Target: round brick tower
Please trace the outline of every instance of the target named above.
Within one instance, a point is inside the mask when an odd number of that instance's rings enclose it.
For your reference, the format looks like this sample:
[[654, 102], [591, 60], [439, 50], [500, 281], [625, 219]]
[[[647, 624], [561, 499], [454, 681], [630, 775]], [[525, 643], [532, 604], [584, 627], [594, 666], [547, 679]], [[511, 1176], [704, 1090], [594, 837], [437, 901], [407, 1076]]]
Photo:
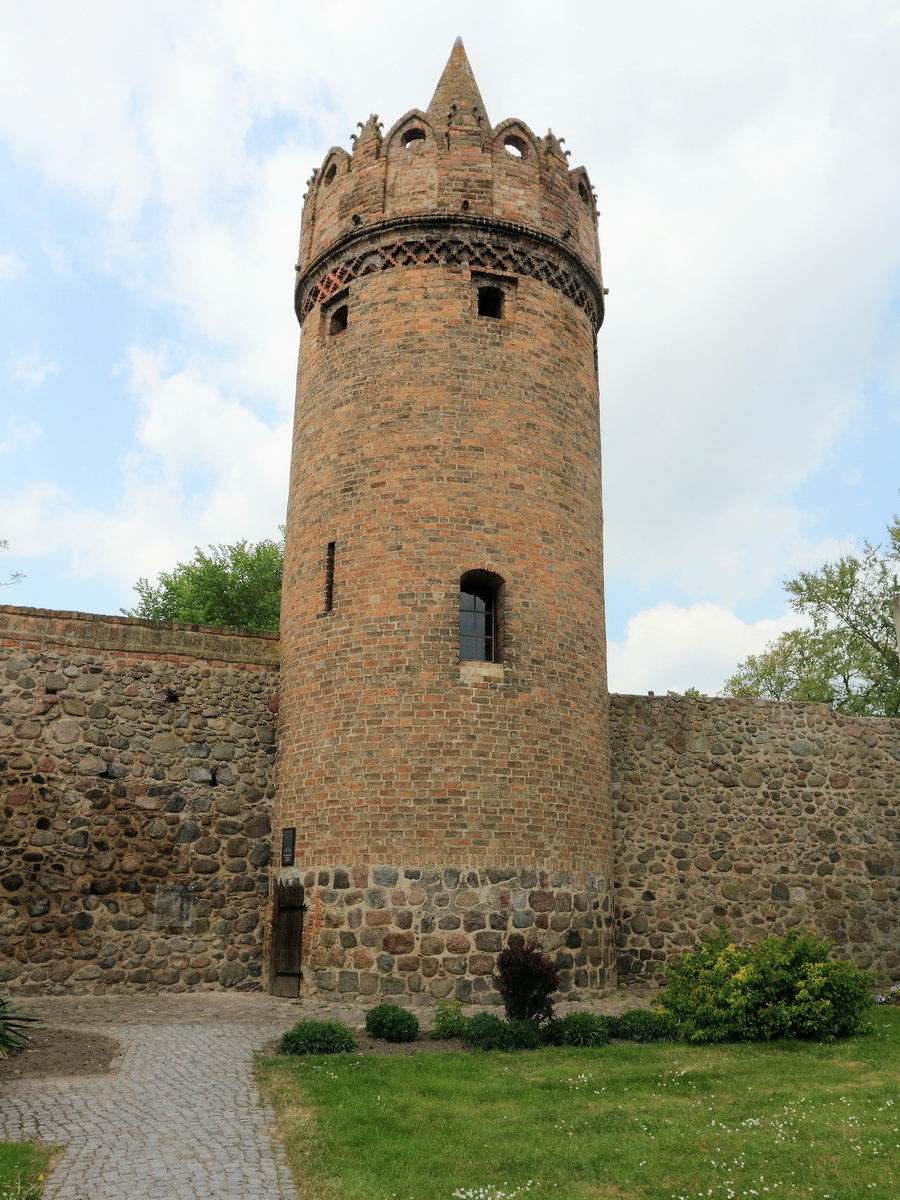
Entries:
[[563, 990], [601, 988], [612, 980], [611, 827], [601, 532], [601, 486], [595, 337], [604, 314], [594, 193], [584, 168], [571, 169], [555, 135], [538, 138], [518, 119], [491, 125], [461, 42], [457, 41], [427, 112], [412, 110], [384, 134], [376, 117], [361, 125], [351, 153], [333, 148], [313, 176], [304, 204], [295, 306], [302, 328], [287, 528], [282, 623], [281, 749], [275, 817], [282, 848], [275, 895], [294, 897], [273, 944], [272, 986], [290, 992], [302, 897], [302, 977], [308, 989], [426, 1001], [433, 997], [484, 998], [499, 949], [518, 938], [546, 949], [563, 966]]

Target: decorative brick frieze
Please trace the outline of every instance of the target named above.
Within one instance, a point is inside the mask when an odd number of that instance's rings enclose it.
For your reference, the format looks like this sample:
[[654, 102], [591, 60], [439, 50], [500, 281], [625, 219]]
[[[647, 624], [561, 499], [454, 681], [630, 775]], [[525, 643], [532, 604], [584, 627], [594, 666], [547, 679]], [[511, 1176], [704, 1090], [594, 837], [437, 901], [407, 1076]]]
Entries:
[[360, 277], [387, 270], [437, 265], [451, 269], [491, 272], [535, 279], [561, 292], [587, 314], [596, 332], [602, 323], [604, 307], [602, 284], [583, 259], [561, 240], [518, 225], [459, 214], [446, 214], [423, 217], [396, 218], [345, 236], [302, 271], [296, 286], [296, 312], [301, 324], [316, 305], [322, 303]]

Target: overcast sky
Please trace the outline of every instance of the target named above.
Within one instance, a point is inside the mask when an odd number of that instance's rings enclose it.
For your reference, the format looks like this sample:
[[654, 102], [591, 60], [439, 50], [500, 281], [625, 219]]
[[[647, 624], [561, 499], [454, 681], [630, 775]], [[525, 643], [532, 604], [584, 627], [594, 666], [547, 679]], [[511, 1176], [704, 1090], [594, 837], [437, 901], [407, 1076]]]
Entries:
[[250, 0], [0, 0], [0, 539], [0, 578], [22, 571], [26, 580], [0, 591], [4, 603], [113, 613], [136, 602], [132, 583], [190, 557], [195, 546], [275, 536], [284, 514], [298, 329], [292, 310], [293, 274], [304, 184], [331, 144], [347, 147], [359, 121], [376, 111], [388, 126], [410, 107], [426, 106], [456, 35], [462, 35], [493, 123], [512, 116], [565, 137], [573, 165], [586, 165], [598, 194], [608, 307], [600, 345], [611, 689], [621, 691], [718, 690], [735, 663], [792, 623], [780, 583], [786, 576], [881, 536], [900, 499], [900, 5], [894, 0], [629, 0], [475, 3]]

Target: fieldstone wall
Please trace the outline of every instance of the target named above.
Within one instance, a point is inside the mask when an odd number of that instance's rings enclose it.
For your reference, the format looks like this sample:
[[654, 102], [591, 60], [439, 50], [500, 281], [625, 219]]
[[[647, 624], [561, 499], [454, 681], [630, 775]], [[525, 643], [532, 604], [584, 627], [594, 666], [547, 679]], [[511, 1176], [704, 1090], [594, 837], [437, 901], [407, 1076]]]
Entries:
[[427, 1004], [444, 997], [487, 1003], [498, 999], [491, 982], [497, 955], [506, 945], [526, 942], [550, 953], [562, 970], [559, 987], [564, 996], [574, 990], [595, 991], [614, 983], [610, 928], [612, 924], [610, 880], [570, 872], [535, 869], [482, 869], [440, 866], [360, 866], [296, 873], [304, 885], [308, 910], [304, 934], [304, 983], [319, 993], [396, 997], [409, 1004]]
[[836, 944], [836, 952], [892, 981], [900, 978], [900, 720], [847, 718], [820, 704], [791, 704], [749, 700], [614, 696], [610, 698], [616, 850], [616, 883], [620, 982], [647, 976], [704, 934], [723, 924], [741, 940], [753, 940], [792, 929], [811, 929]]
[[5, 990], [27, 994], [261, 987], [274, 771], [278, 635], [79, 614], [4, 607], [0, 609], [0, 794], [4, 819], [0, 828], [0, 980]]

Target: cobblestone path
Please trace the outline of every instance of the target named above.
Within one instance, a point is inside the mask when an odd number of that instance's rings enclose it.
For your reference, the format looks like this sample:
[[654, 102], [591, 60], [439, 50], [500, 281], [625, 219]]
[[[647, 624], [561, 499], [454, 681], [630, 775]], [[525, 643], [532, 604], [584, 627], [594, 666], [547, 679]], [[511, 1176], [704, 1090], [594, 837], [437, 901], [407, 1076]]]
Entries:
[[265, 996], [196, 996], [134, 1001], [121, 999], [55, 1005], [53, 1000], [34, 1001], [27, 1008], [53, 1024], [66, 1025], [76, 1037], [78, 1028], [117, 1037], [125, 1050], [110, 1074], [74, 1078], [25, 1079], [7, 1084], [0, 1099], [0, 1137], [11, 1140], [31, 1140], [66, 1145], [45, 1186], [44, 1200], [297, 1200], [281, 1151], [271, 1134], [272, 1112], [261, 1106], [252, 1079], [252, 1053], [299, 1018], [298, 1010]]

